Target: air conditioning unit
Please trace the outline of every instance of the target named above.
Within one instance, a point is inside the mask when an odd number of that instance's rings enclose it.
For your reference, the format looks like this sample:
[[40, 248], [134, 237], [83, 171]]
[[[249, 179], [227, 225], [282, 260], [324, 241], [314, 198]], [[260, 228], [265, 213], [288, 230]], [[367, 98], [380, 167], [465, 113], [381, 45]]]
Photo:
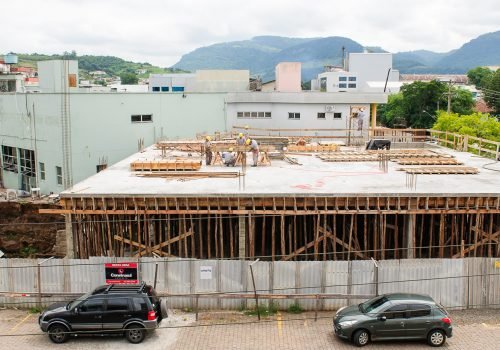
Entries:
[[325, 107], [325, 111], [328, 112], [334, 112], [335, 108], [333, 105], [326, 105]]

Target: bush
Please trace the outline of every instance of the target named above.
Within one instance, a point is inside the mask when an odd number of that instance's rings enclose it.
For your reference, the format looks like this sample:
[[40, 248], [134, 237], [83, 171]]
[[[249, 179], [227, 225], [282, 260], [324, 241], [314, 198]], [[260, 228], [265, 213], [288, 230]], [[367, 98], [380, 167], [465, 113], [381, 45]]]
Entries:
[[258, 309], [256, 308], [250, 310], [244, 311], [244, 314], [248, 316], [257, 316], [257, 310], [259, 310], [260, 315], [266, 317], [266, 316], [270, 316], [276, 314], [278, 310], [278, 306], [274, 303], [270, 303], [269, 306], [267, 306], [260, 304]]
[[293, 303], [295, 304], [290, 305], [287, 310], [288, 313], [299, 314], [305, 311], [304, 310], [298, 303]]

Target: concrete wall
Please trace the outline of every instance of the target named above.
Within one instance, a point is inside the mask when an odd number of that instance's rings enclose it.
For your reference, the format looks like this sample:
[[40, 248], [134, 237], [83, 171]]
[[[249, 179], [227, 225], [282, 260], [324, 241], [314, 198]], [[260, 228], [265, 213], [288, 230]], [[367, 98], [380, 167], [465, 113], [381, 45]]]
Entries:
[[277, 65], [275, 69], [276, 83], [276, 91], [283, 92], [301, 92], [301, 62], [282, 62]]
[[230, 92], [249, 91], [249, 70], [198, 70], [196, 73], [196, 86], [195, 91], [200, 92]]
[[[41, 61], [37, 63], [39, 75], [39, 89], [43, 92], [48, 93], [68, 91], [74, 92], [78, 90], [78, 61], [74, 60], [52, 60], [48, 61]], [[70, 87], [69, 80], [69, 75], [75, 75], [76, 83], [76, 87]]]
[[[194, 137], [197, 132], [212, 132], [225, 130], [224, 94], [186, 94], [184, 98], [179, 94], [117, 93], [76, 93], [69, 95], [69, 116], [71, 128], [71, 151], [72, 182], [76, 183], [95, 173], [100, 158], [106, 158], [109, 166], [136, 152], [138, 139], [144, 139], [145, 146], [151, 145], [163, 136], [170, 139]], [[39, 186], [44, 194], [63, 191], [63, 187], [56, 182], [56, 166], [63, 167], [61, 112], [63, 94], [0, 94], [0, 143], [12, 147], [36, 150], [37, 170], [39, 161], [45, 163], [46, 180], [40, 180]], [[3, 171], [4, 184], [5, 188], [20, 188], [20, 174]], [[152, 114], [153, 121], [148, 123], [131, 123], [132, 114]], [[37, 141], [35, 146], [35, 132]]]
[[367, 88], [366, 83], [368, 81], [383, 81], [385, 82], [389, 68], [392, 68], [392, 53], [349, 53], [349, 72], [357, 73], [360, 87], [362, 89]]

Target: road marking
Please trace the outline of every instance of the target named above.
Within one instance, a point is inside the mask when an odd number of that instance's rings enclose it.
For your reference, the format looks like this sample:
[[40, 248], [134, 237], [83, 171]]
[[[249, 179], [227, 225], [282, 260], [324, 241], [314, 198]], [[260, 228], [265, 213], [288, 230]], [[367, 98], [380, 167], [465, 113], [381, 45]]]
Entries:
[[12, 333], [22, 324], [29, 318], [33, 315], [32, 314], [28, 314], [25, 318], [20, 321], [13, 327], [8, 331], [11, 333]]
[[277, 315], [277, 322], [278, 332], [279, 336], [282, 336], [282, 322], [283, 324], [281, 314], [278, 310]]

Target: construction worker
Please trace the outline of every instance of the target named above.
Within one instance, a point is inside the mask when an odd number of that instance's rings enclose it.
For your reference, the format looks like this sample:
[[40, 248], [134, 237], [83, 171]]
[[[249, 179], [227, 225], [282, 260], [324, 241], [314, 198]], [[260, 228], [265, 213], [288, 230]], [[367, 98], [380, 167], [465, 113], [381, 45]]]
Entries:
[[222, 153], [222, 157], [223, 163], [227, 166], [232, 166], [234, 167], [236, 163], [236, 156], [234, 152], [232, 147], [227, 151]]
[[246, 145], [249, 145], [252, 153], [253, 159], [253, 167], [256, 167], [258, 162], [259, 149], [257, 141], [254, 139], [250, 139], [250, 138], [246, 140]]
[[211, 137], [207, 135], [205, 138], [204, 146], [206, 158], [206, 165], [211, 165], [212, 161], [212, 148]]
[[363, 129], [363, 125], [365, 117], [364, 108], [360, 108], [357, 114], [357, 119], [358, 131], [362, 131]]
[[239, 133], [238, 137], [237, 138], [237, 142], [238, 146], [243, 146], [245, 143], [245, 138], [243, 134], [244, 133]]

